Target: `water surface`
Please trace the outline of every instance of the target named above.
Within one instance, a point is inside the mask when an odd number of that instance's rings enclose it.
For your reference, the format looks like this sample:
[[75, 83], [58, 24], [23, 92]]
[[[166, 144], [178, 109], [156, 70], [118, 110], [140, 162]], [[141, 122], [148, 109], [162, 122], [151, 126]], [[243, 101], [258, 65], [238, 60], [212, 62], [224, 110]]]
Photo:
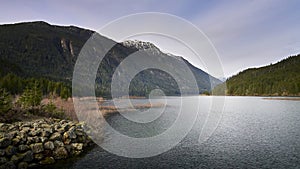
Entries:
[[[115, 155], [104, 150], [98, 146], [94, 148], [81, 158], [76, 161], [71, 161], [60, 164], [55, 167], [76, 169], [87, 168], [186, 168], [300, 168], [300, 102], [289, 100], [266, 100], [260, 97], [227, 97], [222, 118], [217, 128], [210, 138], [205, 142], [201, 144], [198, 141], [200, 130], [203, 125], [203, 120], [199, 115], [193, 128], [183, 140], [176, 146], [170, 150], [157, 156], [146, 158], [128, 158]], [[107, 119], [110, 125], [122, 133], [134, 137], [149, 137], [164, 132], [176, 119], [177, 114], [173, 113], [178, 108], [174, 105], [166, 108], [164, 113], [157, 119], [148, 124], [143, 124], [133, 123], [120, 115], [115, 115], [111, 116]], [[203, 104], [201, 111], [208, 111], [207, 106], [211, 97], [200, 97]], [[108, 139], [110, 134], [106, 133]]]

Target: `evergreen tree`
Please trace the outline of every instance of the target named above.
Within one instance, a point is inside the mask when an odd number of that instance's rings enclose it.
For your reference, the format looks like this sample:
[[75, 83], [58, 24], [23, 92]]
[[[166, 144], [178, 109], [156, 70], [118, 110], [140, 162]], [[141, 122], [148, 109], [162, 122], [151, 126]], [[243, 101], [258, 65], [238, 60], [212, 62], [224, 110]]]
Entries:
[[0, 89], [0, 113], [3, 114], [1, 113], [6, 113], [8, 111], [12, 108], [12, 99], [11, 95], [7, 92], [6, 91], [5, 89]]
[[32, 86], [33, 87], [27, 87], [21, 96], [19, 102], [20, 100], [21, 105], [25, 108], [33, 108], [39, 106], [41, 102], [42, 98], [42, 92], [40, 87], [39, 86], [37, 81], [35, 81]]

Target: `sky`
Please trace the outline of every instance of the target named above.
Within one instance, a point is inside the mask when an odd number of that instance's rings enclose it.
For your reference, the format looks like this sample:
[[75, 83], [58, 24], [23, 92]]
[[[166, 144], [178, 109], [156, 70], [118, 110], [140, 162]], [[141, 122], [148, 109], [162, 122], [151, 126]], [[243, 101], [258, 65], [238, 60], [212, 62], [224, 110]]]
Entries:
[[[146, 12], [158, 12], [171, 14], [182, 18], [193, 24], [205, 34], [210, 40], [218, 52], [221, 64], [222, 64], [225, 77], [230, 77], [245, 69], [252, 67], [258, 67], [275, 63], [289, 56], [300, 53], [300, 0], [195, 0], [106, 0], [25, 0], [8, 0], [0, 0], [0, 24], [15, 23], [29, 21], [45, 21], [51, 24], [66, 25], [72, 25], [97, 31], [102, 27], [111, 22], [121, 17], [132, 14]], [[175, 48], [173, 49], [161, 42], [157, 41], [153, 37], [148, 39], [163, 51], [189, 58]], [[147, 40], [147, 37], [143, 37], [142, 40]]]

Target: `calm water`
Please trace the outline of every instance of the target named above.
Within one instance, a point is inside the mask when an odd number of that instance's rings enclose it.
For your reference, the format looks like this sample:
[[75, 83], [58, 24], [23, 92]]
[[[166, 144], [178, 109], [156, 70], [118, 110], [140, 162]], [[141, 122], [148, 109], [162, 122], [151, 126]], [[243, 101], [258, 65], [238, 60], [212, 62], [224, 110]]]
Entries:
[[[81, 158], [75, 161], [69, 161], [54, 167], [63, 168], [81, 169], [84, 168], [181, 168], [300, 168], [300, 101], [276, 100], [266, 100], [260, 97], [227, 97], [222, 118], [218, 126], [213, 134], [207, 141], [201, 144], [198, 141], [200, 128], [203, 124], [203, 120], [200, 112], [196, 122], [193, 128], [185, 138], [176, 146], [170, 150], [157, 156], [139, 159], [129, 158], [118, 156], [110, 153], [99, 147], [94, 148]], [[164, 113], [156, 120], [148, 124], [140, 124], [130, 122], [120, 115], [115, 115], [108, 118], [108, 123], [120, 132], [132, 137], [149, 137], [163, 132], [170, 127], [176, 118], [177, 114], [173, 113], [178, 107], [170, 101]], [[201, 111], [203, 112], [207, 111], [207, 108], [212, 97], [200, 97], [202, 104]], [[110, 132], [106, 134], [106, 141], [109, 141]]]

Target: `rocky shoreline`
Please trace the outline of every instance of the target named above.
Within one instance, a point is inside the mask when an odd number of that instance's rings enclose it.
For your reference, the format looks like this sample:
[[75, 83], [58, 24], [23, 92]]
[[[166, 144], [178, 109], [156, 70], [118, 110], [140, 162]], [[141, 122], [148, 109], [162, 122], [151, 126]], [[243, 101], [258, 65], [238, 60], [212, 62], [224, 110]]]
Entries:
[[94, 144], [87, 134], [83, 130], [83, 123], [80, 123], [72, 121], [55, 119], [41, 119], [28, 122], [17, 122], [12, 124], [0, 123], [0, 169], [14, 169], [39, 168], [44, 165], [54, 164], [56, 161], [76, 156], [82, 153], [87, 148]]

